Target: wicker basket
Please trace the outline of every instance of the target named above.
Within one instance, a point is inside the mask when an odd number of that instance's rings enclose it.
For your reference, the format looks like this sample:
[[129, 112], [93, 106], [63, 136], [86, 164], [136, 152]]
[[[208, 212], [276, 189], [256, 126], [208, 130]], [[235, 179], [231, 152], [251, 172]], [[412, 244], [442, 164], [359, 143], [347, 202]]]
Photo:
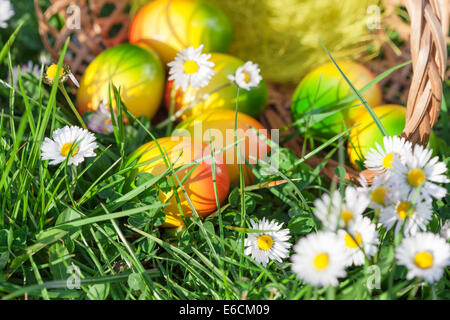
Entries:
[[[395, 64], [412, 59], [412, 79], [409, 75], [410, 69], [406, 68], [397, 73], [390, 89], [386, 94], [387, 101], [392, 102], [393, 92], [403, 91], [405, 98], [407, 95], [407, 109], [406, 124], [402, 135], [412, 143], [427, 144], [430, 132], [438, 117], [441, 105], [442, 87], [448, 59], [447, 55], [446, 36], [448, 32], [449, 10], [447, 0], [406, 0], [402, 1], [408, 11], [411, 22], [410, 27], [392, 14], [393, 8], [402, 0], [384, 0], [387, 22], [399, 27], [406, 44], [402, 55], [396, 55], [384, 45], [385, 60], [371, 65], [375, 70], [380, 72]], [[39, 0], [34, 0], [39, 22], [39, 29], [44, 45], [55, 61], [67, 36], [73, 35], [66, 61], [77, 76], [81, 75], [89, 62], [105, 48], [116, 45], [126, 40], [129, 17], [125, 11], [129, 2], [128, 0], [49, 0], [49, 6], [43, 11]], [[290, 102], [294, 87], [275, 84], [269, 84], [269, 105], [260, 119], [266, 127], [281, 128], [290, 124]], [[67, 7], [76, 4], [80, 9], [80, 29], [71, 29], [64, 26], [58, 30], [49, 23], [51, 17], [57, 14], [66, 19], [68, 15]], [[330, 158], [321, 172], [331, 179], [337, 179], [335, 169], [339, 164]], [[297, 137], [284, 144], [300, 156], [303, 144], [301, 137]], [[346, 179], [356, 181], [362, 173], [346, 166]], [[305, 161], [311, 166], [317, 167], [324, 160], [319, 155]], [[372, 172], [366, 170], [362, 172], [368, 181], [372, 180]], [[102, 10], [109, 5], [110, 11], [109, 16], [102, 16]], [[113, 38], [109, 35], [113, 27], [119, 30]]]

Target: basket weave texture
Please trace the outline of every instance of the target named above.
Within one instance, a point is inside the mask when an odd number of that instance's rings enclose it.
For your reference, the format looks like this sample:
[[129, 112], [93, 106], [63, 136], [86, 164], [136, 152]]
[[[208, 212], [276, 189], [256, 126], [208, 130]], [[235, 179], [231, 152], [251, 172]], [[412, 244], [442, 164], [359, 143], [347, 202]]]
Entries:
[[[128, 0], [48, 0], [46, 8], [41, 7], [41, 0], [34, 0], [35, 8], [39, 23], [39, 32], [44, 46], [56, 62], [59, 57], [59, 53], [68, 37], [71, 37], [65, 61], [70, 66], [73, 73], [79, 77], [84, 71], [89, 63], [100, 53], [107, 48], [121, 43], [127, 40], [128, 35], [129, 15], [125, 12], [129, 2]], [[51, 23], [51, 19], [60, 16], [66, 22], [62, 27], [58, 28]], [[108, 15], [104, 15], [104, 11], [110, 11]], [[111, 36], [114, 27], [116, 29]]]
[[[369, 68], [378, 73], [402, 62], [412, 59], [412, 75], [410, 66], [394, 72], [391, 76], [383, 80], [381, 84], [389, 84], [385, 87], [384, 100], [389, 103], [405, 101], [407, 96], [407, 114], [405, 127], [402, 136], [414, 143], [425, 145], [428, 141], [431, 129], [437, 120], [440, 111], [442, 95], [442, 83], [446, 76], [446, 67], [448, 62], [447, 43], [450, 10], [448, 0], [383, 0], [385, 11], [383, 22], [388, 27], [395, 27], [404, 43], [402, 50], [396, 50], [384, 42], [381, 46], [384, 58], [369, 63]], [[130, 16], [126, 12], [130, 0], [48, 0], [48, 7], [44, 10], [40, 4], [41, 0], [34, 0], [39, 23], [39, 31], [44, 45], [55, 61], [59, 58], [59, 52], [68, 36], [72, 36], [65, 62], [70, 65], [77, 78], [83, 73], [87, 65], [101, 52], [107, 48], [126, 41]], [[281, 128], [290, 124], [290, 102], [294, 87], [287, 85], [269, 84], [269, 104], [260, 119], [265, 126], [271, 128]], [[50, 23], [52, 16], [59, 15], [66, 21], [70, 16], [68, 9], [72, 4], [80, 7], [80, 29], [67, 28], [67, 24], [58, 29]], [[314, 167], [323, 164], [322, 173], [332, 179], [337, 179], [334, 170], [339, 164], [331, 158], [322, 164], [325, 155], [321, 154], [310, 158], [305, 162]], [[361, 173], [346, 165], [346, 179], [357, 181], [362, 173], [370, 184], [374, 173], [366, 170]], [[301, 137], [296, 137], [287, 142], [285, 146], [291, 149], [300, 157], [303, 144]], [[394, 12], [397, 5], [406, 6], [410, 19], [410, 24], [405, 23]], [[106, 16], [102, 13], [105, 7], [109, 7], [110, 13]], [[111, 37], [111, 28], [119, 29]], [[377, 31], [385, 38], [385, 29]]]

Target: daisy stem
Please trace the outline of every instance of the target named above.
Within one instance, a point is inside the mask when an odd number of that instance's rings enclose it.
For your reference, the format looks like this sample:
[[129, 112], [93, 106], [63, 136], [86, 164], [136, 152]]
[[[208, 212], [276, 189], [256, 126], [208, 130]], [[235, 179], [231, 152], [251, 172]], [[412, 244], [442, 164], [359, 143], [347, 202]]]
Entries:
[[313, 293], [312, 300], [318, 300], [318, 289], [319, 291], [318, 287], [314, 287]]
[[[237, 142], [238, 139], [237, 134], [237, 118], [238, 114], [239, 92], [239, 86], [237, 89], [237, 94], [235, 114], [234, 140], [235, 142], [236, 161], [238, 161], [239, 172], [240, 176], [240, 185], [241, 207], [241, 228], [245, 228], [245, 218], [246, 214], [245, 201], [245, 179], [243, 171], [243, 167], [240, 158], [240, 147]], [[241, 233], [241, 251], [244, 252], [245, 233]], [[241, 255], [240, 259], [240, 263], [243, 264], [243, 256]], [[240, 268], [240, 277], [242, 277], [242, 268]]]
[[[174, 86], [173, 85], [171, 91], [170, 96], [170, 100], [169, 115], [169, 119], [173, 119], [172, 118], [174, 112], [176, 99], [176, 91]], [[169, 136], [172, 130], [173, 126], [173, 121], [169, 121], [166, 131], [166, 136]]]
[[65, 88], [61, 83], [59, 86], [59, 87], [65, 98], [72, 110], [75, 115], [82, 126], [85, 130], [88, 130], [82, 118], [73, 104]]
[[327, 290], [327, 300], [335, 300], [336, 296], [336, 291], [334, 286], [329, 286]]
[[73, 182], [72, 182], [74, 187], [73, 190], [72, 197], [74, 193], [76, 188], [76, 184], [78, 177], [77, 170], [76, 166], [72, 165], [69, 167], [71, 167], [72, 175]]
[[431, 286], [432, 292], [432, 296], [433, 300], [438, 300], [437, 293], [436, 283], [433, 283]]

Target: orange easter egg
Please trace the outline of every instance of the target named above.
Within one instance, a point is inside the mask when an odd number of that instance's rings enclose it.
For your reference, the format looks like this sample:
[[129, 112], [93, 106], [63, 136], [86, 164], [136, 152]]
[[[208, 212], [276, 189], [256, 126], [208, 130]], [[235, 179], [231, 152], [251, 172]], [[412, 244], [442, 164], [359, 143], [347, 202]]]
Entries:
[[[254, 177], [251, 170], [245, 162], [244, 159], [251, 164], [255, 164], [257, 159], [264, 159], [270, 149], [263, 137], [269, 138], [270, 136], [268, 132], [259, 121], [243, 113], [238, 112], [237, 123], [237, 140], [244, 139], [238, 144], [244, 158], [238, 158], [235, 145], [235, 111], [227, 110], [211, 110], [189, 118], [178, 125], [175, 132], [182, 135], [187, 135], [208, 145], [212, 142], [213, 150], [216, 151], [229, 147], [219, 155], [221, 161], [227, 165], [231, 183], [234, 186], [239, 184], [239, 179], [240, 175], [238, 159], [240, 159], [243, 166], [244, 178], [247, 185], [252, 183]], [[251, 128], [254, 128], [260, 135], [259, 137]]]
[[[171, 164], [176, 173], [177, 180], [173, 174], [173, 176], [176, 187], [172, 187], [170, 191], [159, 191], [159, 199], [162, 203], [166, 203], [164, 210], [166, 217], [163, 227], [177, 227], [182, 225], [183, 221], [178, 207], [178, 203], [175, 193], [177, 194], [184, 217], [191, 217], [195, 209], [201, 217], [206, 217], [217, 209], [214, 187], [211, 161], [203, 161], [194, 168], [194, 164], [190, 164], [210, 153], [205, 144], [183, 137], [166, 137], [157, 139], [158, 144], [154, 141], [147, 143], [136, 150], [132, 156], [132, 159], [138, 159], [138, 164], [148, 163], [138, 168], [139, 172], [147, 172], [155, 176], [162, 174], [168, 167], [166, 166]], [[218, 194], [219, 202], [223, 202], [228, 195], [230, 184], [228, 169], [226, 165], [218, 163], [215, 166], [215, 175]], [[180, 181], [184, 190], [192, 203], [193, 208], [189, 203], [180, 185]], [[180, 168], [187, 164], [187, 168]], [[166, 154], [166, 159], [161, 155]], [[187, 176], [192, 169], [194, 170]]]

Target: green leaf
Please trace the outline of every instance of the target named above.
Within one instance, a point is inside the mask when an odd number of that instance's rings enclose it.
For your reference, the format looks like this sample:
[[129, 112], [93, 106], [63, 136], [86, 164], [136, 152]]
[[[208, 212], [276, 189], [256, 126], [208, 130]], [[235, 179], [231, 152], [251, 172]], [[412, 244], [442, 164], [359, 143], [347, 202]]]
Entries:
[[0, 52], [0, 63], [2, 62], [6, 55], [9, 51], [16, 38], [18, 33], [22, 27], [24, 23], [22, 21], [10, 37]]
[[142, 277], [138, 274], [137, 273], [133, 273], [129, 275], [128, 280], [128, 284], [130, 288], [134, 290], [139, 291], [143, 290], [145, 287], [142, 281]]
[[69, 252], [65, 246], [61, 242], [57, 242], [50, 246], [48, 251], [49, 255], [49, 267], [51, 272], [53, 276], [53, 280], [62, 280], [67, 279], [68, 275], [67, 274], [67, 268], [70, 264], [70, 256]]
[[89, 287], [87, 295], [90, 300], [106, 300], [109, 294], [109, 290], [110, 286], [109, 283], [101, 283], [90, 286]]
[[288, 227], [290, 230], [292, 234], [299, 235], [304, 235], [310, 233], [313, 228], [315, 224], [311, 216], [307, 214], [300, 214], [291, 219], [291, 220], [288, 225]]

